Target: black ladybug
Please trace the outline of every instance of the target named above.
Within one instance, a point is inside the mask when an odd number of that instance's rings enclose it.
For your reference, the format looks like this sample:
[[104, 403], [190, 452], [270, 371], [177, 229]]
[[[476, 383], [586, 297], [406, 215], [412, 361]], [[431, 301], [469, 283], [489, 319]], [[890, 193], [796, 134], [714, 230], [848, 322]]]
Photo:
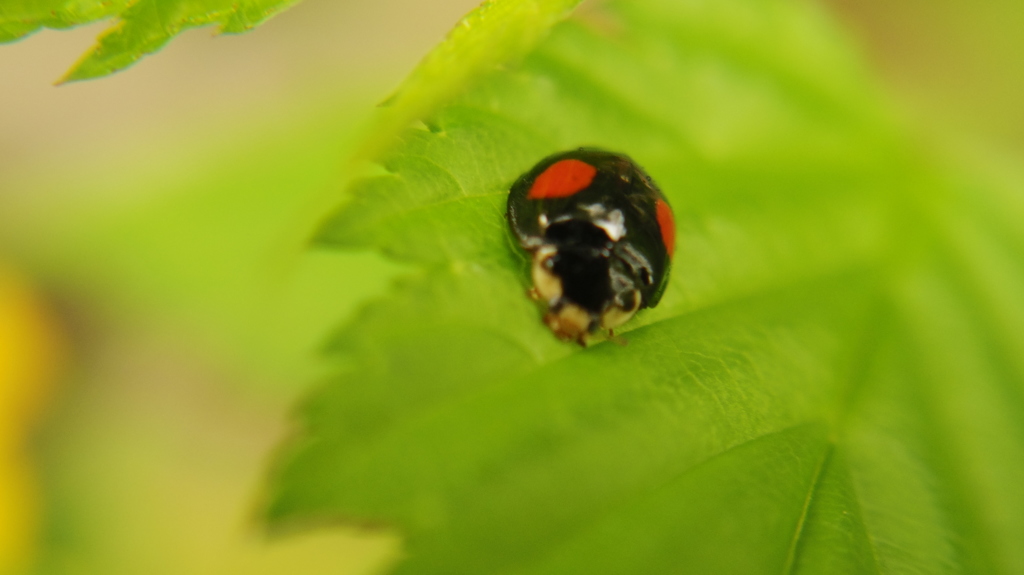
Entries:
[[544, 321], [560, 339], [586, 344], [586, 337], [600, 329], [612, 330], [628, 321], [638, 310], [657, 305], [667, 284], [675, 242], [675, 227], [672, 211], [663, 195], [648, 175], [627, 156], [594, 149], [581, 148], [547, 157], [518, 179], [511, 188], [508, 200], [507, 215], [512, 232], [520, 244], [532, 257], [530, 297], [546, 305]]

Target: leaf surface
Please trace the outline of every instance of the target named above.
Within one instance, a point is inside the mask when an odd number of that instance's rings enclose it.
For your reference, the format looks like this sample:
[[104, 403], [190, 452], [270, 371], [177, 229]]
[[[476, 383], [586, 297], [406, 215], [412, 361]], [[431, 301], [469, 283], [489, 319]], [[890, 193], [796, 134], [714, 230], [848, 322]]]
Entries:
[[[353, 183], [348, 200], [320, 229], [319, 242], [334, 249], [371, 248], [422, 268], [334, 334], [329, 347], [339, 370], [300, 410], [301, 428], [276, 465], [268, 514], [274, 525], [338, 519], [399, 529], [408, 543], [398, 573], [1016, 573], [1024, 569], [1024, 435], [1024, 343], [1013, 326], [1024, 310], [1020, 191], [938, 157], [898, 128], [838, 29], [812, 5], [784, 0], [638, 0], [590, 6], [556, 28], [519, 64], [468, 77], [462, 70], [451, 73], [467, 86], [417, 127], [406, 129], [379, 158], [379, 173]], [[663, 302], [626, 325], [627, 347], [604, 342], [583, 349], [555, 341], [524, 294], [527, 264], [509, 237], [503, 213], [507, 191], [515, 178], [551, 152], [592, 145], [630, 154], [657, 180], [676, 211], [678, 235], [673, 274]]]

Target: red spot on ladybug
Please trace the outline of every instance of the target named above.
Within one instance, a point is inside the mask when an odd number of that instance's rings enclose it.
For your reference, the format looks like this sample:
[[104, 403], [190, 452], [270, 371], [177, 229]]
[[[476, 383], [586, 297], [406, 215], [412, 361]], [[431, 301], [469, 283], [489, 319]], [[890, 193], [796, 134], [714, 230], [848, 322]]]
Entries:
[[674, 256], [676, 232], [674, 218], [671, 208], [665, 201], [658, 199], [656, 202], [656, 218], [659, 225], [663, 242], [670, 258]]
[[564, 159], [553, 164], [537, 177], [527, 195], [527, 199], [543, 199], [568, 197], [588, 187], [597, 173], [597, 169], [588, 163], [575, 159]]

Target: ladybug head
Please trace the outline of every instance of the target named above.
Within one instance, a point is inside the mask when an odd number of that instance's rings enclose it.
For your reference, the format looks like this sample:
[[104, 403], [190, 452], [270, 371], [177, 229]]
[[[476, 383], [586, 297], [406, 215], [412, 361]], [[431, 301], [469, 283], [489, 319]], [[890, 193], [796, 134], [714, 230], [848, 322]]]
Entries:
[[544, 232], [545, 243], [533, 253], [532, 273], [534, 296], [548, 305], [544, 321], [559, 338], [582, 342], [585, 336], [601, 328], [612, 329], [628, 321], [640, 307], [642, 298], [638, 283], [642, 274], [636, 263], [622, 251], [622, 246], [611, 239], [606, 228], [590, 219], [573, 218], [551, 224]]

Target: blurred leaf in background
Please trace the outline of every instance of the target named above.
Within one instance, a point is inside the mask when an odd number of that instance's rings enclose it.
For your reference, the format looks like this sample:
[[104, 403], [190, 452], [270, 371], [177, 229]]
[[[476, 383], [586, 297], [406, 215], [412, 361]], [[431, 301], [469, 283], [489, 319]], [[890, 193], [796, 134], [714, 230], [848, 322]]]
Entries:
[[132, 2], [125, 0], [89, 0], [70, 2], [59, 0], [6, 0], [0, 6], [0, 43], [15, 40], [44, 28], [64, 29], [116, 16], [118, 23], [100, 37], [97, 44], [66, 74], [63, 81], [83, 80], [107, 75], [127, 67], [146, 55], [157, 51], [178, 34], [190, 28], [219, 24], [220, 32], [235, 33], [247, 31], [299, 0], [143, 0]]
[[46, 503], [32, 521], [43, 524], [38, 573], [363, 573], [377, 568], [396, 554], [394, 536], [342, 526], [311, 537], [266, 541], [251, 515], [263, 465], [283, 433], [289, 404], [323, 369], [318, 353], [327, 330], [351, 313], [360, 300], [381, 292], [403, 267], [372, 253], [305, 252], [313, 224], [350, 174], [347, 160], [376, 103], [475, 1], [436, 2], [428, 6], [402, 0], [339, 3], [310, 0], [253, 33], [228, 42], [211, 42], [204, 30], [185, 34], [145, 66], [110, 78], [52, 88], [48, 70], [90, 43], [97, 27], [40, 35], [0, 49], [0, 74], [6, 79], [0, 118], [0, 249], [52, 295], [72, 336], [74, 362], [30, 455], [38, 468]]
[[257, 471], [282, 433], [283, 406], [321, 369], [314, 356], [326, 326], [347, 315], [358, 300], [381, 290], [398, 267], [366, 254], [297, 254], [303, 239], [291, 226], [306, 221], [305, 206], [338, 176], [339, 134], [352, 130], [353, 117], [317, 110], [315, 123], [296, 122], [286, 129], [257, 128], [267, 138], [227, 151], [217, 150], [213, 164], [164, 160], [171, 173], [155, 190], [149, 176], [124, 182], [125, 190], [148, 185], [156, 200], [79, 216], [78, 225], [54, 230], [36, 246], [38, 269], [65, 290], [70, 276], [76, 292], [64, 295], [76, 313], [70, 317], [88, 354], [51, 416], [44, 443], [45, 487], [51, 498], [47, 516], [47, 552], [38, 563], [40, 573], [294, 573], [361, 573], [394, 554], [392, 539], [343, 528], [266, 545], [248, 519], [255, 494]]
[[858, 35], [872, 66], [886, 83], [906, 114], [913, 118], [919, 126], [955, 132], [958, 147], [998, 145], [1000, 149], [1024, 156], [1024, 108], [1019, 104], [1024, 98], [1024, 75], [1015, 72], [1024, 68], [1024, 35], [1019, 33], [1024, 26], [1024, 11], [1017, 0], [997, 0], [981, 3], [958, 0], [903, 0], [899, 2], [880, 0], [826, 0]]
[[[276, 526], [340, 520], [396, 527], [407, 539], [407, 556], [398, 573], [876, 573], [928, 572], [1019, 573], [1024, 567], [1024, 406], [1024, 341], [1015, 328], [1024, 322], [1024, 206], [1017, 181], [996, 178], [938, 150], [902, 126], [877, 92], [842, 31], [815, 5], [784, 0], [644, 1], [601, 3], [560, 26], [519, 65], [491, 72], [400, 137], [379, 159], [382, 172], [353, 184], [350, 199], [321, 229], [320, 242], [341, 251], [368, 247], [422, 269], [339, 330], [331, 348], [344, 366], [302, 407], [300, 432], [281, 461], [268, 514]], [[523, 292], [525, 264], [510, 245], [503, 216], [506, 193], [513, 180], [546, 154], [582, 145], [626, 151], [648, 170], [675, 206], [679, 236], [672, 281], [661, 305], [628, 325], [627, 348], [604, 343], [583, 350], [560, 344], [544, 329]]]

